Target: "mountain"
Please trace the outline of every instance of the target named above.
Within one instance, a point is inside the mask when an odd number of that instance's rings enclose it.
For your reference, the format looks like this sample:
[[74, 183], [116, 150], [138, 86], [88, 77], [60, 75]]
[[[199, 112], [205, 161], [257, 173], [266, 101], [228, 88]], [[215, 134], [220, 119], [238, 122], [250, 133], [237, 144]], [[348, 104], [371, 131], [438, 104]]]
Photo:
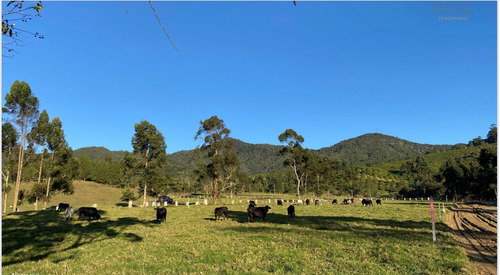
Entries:
[[[312, 150], [330, 159], [341, 160], [353, 165], [371, 165], [397, 161], [411, 158], [442, 150], [450, 149], [451, 145], [433, 145], [416, 143], [383, 134], [371, 133], [340, 142], [330, 147], [322, 148], [318, 150]], [[283, 166], [284, 157], [276, 154], [283, 146], [264, 144], [250, 144], [233, 138], [234, 144], [234, 148], [240, 159], [241, 165], [241, 171], [250, 174], [268, 173], [280, 171], [285, 168]], [[194, 169], [198, 160], [194, 150], [181, 151], [168, 155], [167, 170], [174, 177], [180, 174]], [[122, 160], [125, 151], [110, 151], [103, 147], [87, 147], [75, 150], [75, 156], [80, 157], [84, 154], [88, 155], [90, 159], [95, 160], [103, 159], [106, 157], [110, 157], [115, 160]]]
[[84, 147], [78, 149], [73, 152], [75, 157], [77, 158], [81, 158], [82, 156], [86, 154], [92, 161], [96, 161], [104, 159], [108, 157], [110, 157], [114, 160], [122, 160], [126, 151], [111, 151], [104, 147]]
[[401, 160], [415, 157], [419, 155], [423, 155], [436, 151], [450, 149], [452, 145], [437, 145], [421, 144], [412, 142], [391, 136], [375, 133], [371, 133], [354, 138], [342, 141], [330, 147], [318, 149], [319, 154], [329, 157], [331, 159], [342, 160], [354, 165], [370, 165]]

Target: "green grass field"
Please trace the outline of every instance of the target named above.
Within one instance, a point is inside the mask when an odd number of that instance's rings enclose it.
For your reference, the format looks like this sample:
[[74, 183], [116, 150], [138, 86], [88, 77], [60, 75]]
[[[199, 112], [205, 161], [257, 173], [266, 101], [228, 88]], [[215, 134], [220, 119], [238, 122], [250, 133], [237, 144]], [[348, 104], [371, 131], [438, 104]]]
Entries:
[[[27, 206], [21, 207], [24, 212], [3, 214], [2, 223], [2, 271], [6, 274], [18, 273], [61, 274], [261, 274], [269, 273], [294, 274], [475, 274], [475, 267], [469, 262], [465, 253], [455, 242], [443, 223], [436, 223], [438, 243], [432, 243], [429, 205], [427, 201], [383, 201], [382, 206], [362, 207], [357, 200], [355, 205], [332, 205], [327, 201], [318, 206], [296, 206], [296, 219], [288, 219], [286, 212], [287, 204], [278, 207], [272, 200], [270, 211], [265, 222], [247, 223], [246, 210], [248, 196], [236, 198], [236, 204], [232, 206], [230, 198], [223, 199], [219, 205], [225, 204], [229, 209], [229, 221], [214, 221], [213, 206], [168, 206], [167, 223], [155, 224], [155, 211], [150, 207], [121, 207], [118, 200], [120, 191], [110, 193], [110, 199], [83, 198], [80, 204], [76, 196], [85, 187], [92, 187], [86, 193], [105, 193], [92, 183], [78, 182], [76, 195], [58, 198], [51, 205], [64, 201], [78, 207], [97, 203], [101, 216], [99, 221], [79, 221], [63, 222], [63, 213], [52, 211], [34, 211]], [[266, 204], [261, 199], [258, 204], [262, 206]]]

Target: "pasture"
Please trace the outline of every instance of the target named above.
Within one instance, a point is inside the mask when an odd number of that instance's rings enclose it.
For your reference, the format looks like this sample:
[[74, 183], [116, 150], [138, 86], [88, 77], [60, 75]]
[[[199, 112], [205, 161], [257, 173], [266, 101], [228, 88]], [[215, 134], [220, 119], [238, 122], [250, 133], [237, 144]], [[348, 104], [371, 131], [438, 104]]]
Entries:
[[[101, 219], [97, 221], [77, 221], [77, 215], [69, 222], [63, 222], [63, 212], [48, 211], [27, 211], [4, 214], [2, 221], [2, 271], [6, 274], [18, 273], [61, 274], [192, 274], [263, 274], [267, 273], [326, 274], [475, 274], [475, 267], [469, 262], [465, 253], [451, 237], [443, 222], [436, 223], [438, 243], [432, 243], [429, 205], [427, 201], [383, 201], [382, 206], [362, 207], [358, 200], [352, 205], [332, 205], [331, 200], [322, 202], [319, 206], [296, 205], [296, 218], [288, 219], [286, 210], [289, 203], [278, 206], [273, 200], [265, 221], [247, 222], [246, 201], [250, 197], [244, 197], [241, 204], [231, 205], [231, 199], [224, 199], [217, 206], [228, 206], [228, 221], [214, 221], [214, 205], [168, 206], [166, 223], [155, 223], [156, 213], [151, 207], [121, 207], [119, 201], [98, 204]], [[76, 208], [89, 205], [80, 205], [75, 202], [71, 204]], [[269, 204], [259, 201], [258, 206]]]

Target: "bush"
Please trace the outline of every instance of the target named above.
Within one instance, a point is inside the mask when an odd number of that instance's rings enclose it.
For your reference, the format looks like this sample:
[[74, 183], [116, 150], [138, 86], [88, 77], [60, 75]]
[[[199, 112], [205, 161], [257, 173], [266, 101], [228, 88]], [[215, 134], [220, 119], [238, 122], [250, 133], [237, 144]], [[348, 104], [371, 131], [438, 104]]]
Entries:
[[132, 201], [136, 199], [134, 190], [127, 188], [122, 193], [121, 201], [127, 201], [132, 200]]

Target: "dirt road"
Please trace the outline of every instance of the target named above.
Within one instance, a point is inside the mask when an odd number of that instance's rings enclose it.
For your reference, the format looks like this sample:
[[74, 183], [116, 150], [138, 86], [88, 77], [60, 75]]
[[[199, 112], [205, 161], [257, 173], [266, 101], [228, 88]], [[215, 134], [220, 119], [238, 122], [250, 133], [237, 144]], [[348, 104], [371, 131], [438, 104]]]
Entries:
[[470, 204], [460, 204], [456, 207], [451, 209], [453, 214], [447, 216], [447, 224], [453, 231], [455, 240], [466, 249], [468, 255], [470, 260], [475, 263], [479, 275], [493, 274], [497, 275], [497, 207], [478, 204]]

